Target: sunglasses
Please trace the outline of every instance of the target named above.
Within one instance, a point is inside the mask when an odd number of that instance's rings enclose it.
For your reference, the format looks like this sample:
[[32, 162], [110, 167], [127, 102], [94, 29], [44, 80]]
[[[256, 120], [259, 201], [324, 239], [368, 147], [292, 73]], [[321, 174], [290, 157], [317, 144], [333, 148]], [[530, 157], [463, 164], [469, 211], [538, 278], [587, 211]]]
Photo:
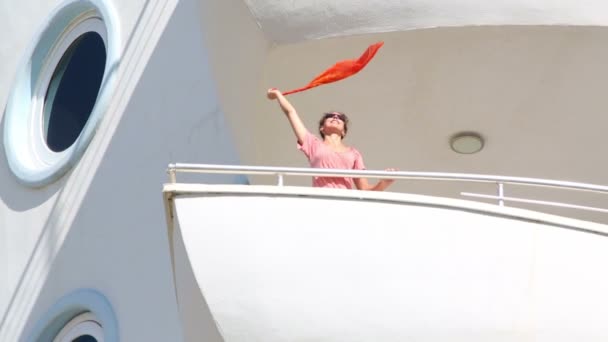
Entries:
[[329, 113], [324, 115], [324, 119], [333, 118], [335, 118], [341, 120], [342, 122], [346, 122], [346, 116], [343, 114], [333, 113]]

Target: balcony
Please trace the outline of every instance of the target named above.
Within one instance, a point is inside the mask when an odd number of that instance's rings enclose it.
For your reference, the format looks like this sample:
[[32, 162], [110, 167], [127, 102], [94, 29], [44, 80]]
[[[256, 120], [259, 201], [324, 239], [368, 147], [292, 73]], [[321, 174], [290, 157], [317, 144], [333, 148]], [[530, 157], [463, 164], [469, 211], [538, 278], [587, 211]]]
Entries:
[[[508, 188], [518, 185], [556, 188], [605, 194], [608, 188], [589, 184], [508, 177], [441, 173], [328, 170], [291, 168], [174, 164], [169, 169], [171, 183], [165, 184], [164, 194], [177, 293], [185, 334], [190, 341], [206, 335], [210, 340], [245, 341], [319, 340], [324, 341], [433, 341], [456, 340], [481, 341], [517, 341], [529, 339], [537, 341], [606, 341], [608, 331], [602, 318], [608, 314], [607, 277], [603, 271], [603, 261], [608, 259], [608, 227], [602, 224], [520, 208], [509, 207], [508, 203], [543, 204], [563, 210], [583, 209], [605, 214], [601, 207], [582, 204], [562, 203], [558, 200], [515, 198], [506, 195]], [[487, 183], [496, 188], [497, 194], [473, 194], [474, 198], [495, 200], [496, 204], [429, 195], [285, 186], [286, 177], [311, 175], [395, 178], [399, 181], [449, 181]], [[277, 185], [194, 184], [177, 183], [180, 172], [239, 174], [268, 174], [277, 176]]]

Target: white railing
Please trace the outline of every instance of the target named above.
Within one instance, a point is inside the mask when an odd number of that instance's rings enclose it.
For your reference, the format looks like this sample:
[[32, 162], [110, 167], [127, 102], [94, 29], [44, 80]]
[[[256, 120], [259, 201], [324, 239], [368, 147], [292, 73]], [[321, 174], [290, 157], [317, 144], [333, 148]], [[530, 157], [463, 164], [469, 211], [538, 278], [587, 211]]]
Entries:
[[608, 209], [550, 201], [536, 200], [505, 196], [505, 184], [513, 184], [540, 187], [546, 187], [578, 191], [608, 194], [608, 186], [604, 186], [592, 184], [575, 182], [550, 180], [533, 178], [472, 174], [456, 173], [428, 172], [357, 170], [306, 168], [255, 166], [206, 164], [195, 164], [177, 163], [169, 164], [168, 171], [170, 183], [177, 183], [177, 173], [231, 174], [250, 175], [260, 175], [277, 176], [277, 186], [284, 186], [284, 176], [334, 177], [390, 179], [409, 179], [447, 181], [463, 181], [483, 183], [494, 183], [497, 187], [497, 195], [491, 195], [463, 192], [459, 193], [464, 196], [487, 199], [494, 199], [498, 201], [498, 205], [504, 206], [505, 201], [544, 205], [608, 213]]

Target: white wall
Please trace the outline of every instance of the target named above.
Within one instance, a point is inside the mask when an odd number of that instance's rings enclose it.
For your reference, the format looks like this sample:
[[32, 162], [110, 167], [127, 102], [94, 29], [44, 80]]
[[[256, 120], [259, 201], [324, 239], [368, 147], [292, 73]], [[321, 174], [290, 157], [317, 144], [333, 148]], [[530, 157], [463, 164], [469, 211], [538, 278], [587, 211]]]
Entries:
[[608, 283], [604, 262], [608, 257], [608, 227], [526, 211], [457, 200], [410, 195], [287, 187], [281, 188], [244, 186], [195, 186], [177, 184], [173, 188], [176, 220], [201, 291], [227, 341], [410, 341], [605, 341], [608, 336], [604, 318], [608, 312], [608, 297], [604, 293]]
[[[334, 110], [343, 111], [351, 118], [349, 133], [344, 142], [360, 150], [369, 169], [397, 168], [404, 171], [433, 171], [475, 173], [556, 179], [608, 185], [608, 164], [603, 156], [608, 107], [603, 85], [608, 76], [608, 45], [603, 43], [608, 37], [608, 28], [602, 27], [515, 26], [442, 28], [309, 41], [298, 44], [278, 46], [269, 52], [254, 114], [261, 118], [255, 126], [259, 150], [273, 152], [256, 155], [255, 164], [270, 165], [307, 166], [306, 157], [295, 147], [295, 139], [287, 121], [275, 102], [268, 101], [262, 94], [269, 86], [287, 90], [305, 85], [317, 74], [339, 60], [357, 57], [371, 43], [382, 40], [385, 44], [366, 68], [353, 77], [288, 97], [310, 130], [316, 133], [318, 120], [323, 112]], [[391, 191], [422, 193], [454, 197], [462, 191], [479, 191], [470, 185], [401, 181], [391, 187]], [[476, 131], [485, 138], [485, 148], [477, 154], [463, 155], [451, 151], [450, 136], [462, 131]], [[569, 193], [551, 196], [510, 188], [506, 193], [540, 199], [570, 202], [606, 208], [606, 196], [580, 196]], [[607, 223], [606, 216], [568, 211], [561, 213]], [[309, 185], [310, 179], [288, 178], [286, 184]], [[491, 186], [478, 190], [494, 195], [495, 189]]]
[[[59, 297], [78, 287], [95, 287], [108, 297], [117, 312], [122, 340], [180, 340], [181, 332], [172, 284], [160, 192], [166, 165], [171, 162], [237, 163], [286, 165], [305, 164], [277, 105], [264, 99], [265, 89], [273, 85], [284, 89], [299, 86], [338, 59], [357, 56], [366, 44], [376, 40], [377, 36], [362, 36], [341, 40], [328, 40], [270, 49], [273, 38], [266, 38], [242, 1], [140, 0], [112, 3], [119, 21], [119, 34], [124, 56], [117, 72], [119, 82], [112, 103], [85, 155], [72, 172], [53, 184], [40, 189], [30, 189], [18, 184], [10, 173], [5, 158], [0, 158], [0, 341], [23, 336]], [[604, 31], [596, 28], [567, 31], [540, 31], [524, 28], [513, 35], [475, 27], [470, 37], [466, 31], [427, 31], [381, 36], [391, 40], [365, 72], [374, 75], [373, 68], [384, 65], [371, 80], [360, 77], [355, 86], [348, 86], [354, 79], [293, 98], [295, 103], [307, 113], [307, 122], [314, 124], [321, 110], [342, 109], [354, 114], [356, 134], [348, 138], [365, 153], [370, 168], [396, 166], [406, 170], [444, 166], [440, 161], [451, 160], [451, 165], [480, 165], [490, 171], [496, 160], [482, 155], [480, 164], [444, 153], [445, 134], [462, 127], [453, 122], [437, 127], [418, 128], [419, 117], [403, 115], [416, 109], [419, 115], [435, 113], [430, 122], [459, 117], [445, 110], [461, 106], [462, 113], [468, 113], [474, 92], [455, 93], [445, 102], [442, 95], [465, 89], [458, 80], [475, 74], [477, 90], [493, 89], [484, 82], [493, 74], [475, 67], [470, 58], [480, 58], [491, 70], [514, 76], [511, 91], [519, 89], [518, 76], [535, 75], [529, 85], [533, 92], [544, 82], [559, 82], [558, 92], [548, 92], [532, 109], [546, 102], [552, 105], [542, 110], [549, 115], [565, 107], [561, 119], [573, 112], [554, 99], [571, 99], [570, 103], [585, 103], [579, 111], [589, 113], [591, 132], [582, 144], [594, 146], [602, 123], [595, 115], [603, 112], [599, 80], [604, 79]], [[0, 2], [0, 32], [4, 32], [0, 49], [0, 104], [4, 106], [14, 80], [14, 73], [24, 54], [59, 1]], [[559, 165], [579, 165], [581, 170], [593, 170], [593, 181], [602, 181], [606, 163], [594, 162], [593, 153], [575, 154], [576, 148], [562, 160], [559, 154], [540, 162], [559, 175]], [[374, 108], [398, 119], [385, 124], [401, 133], [385, 132], [362, 117]], [[528, 54], [518, 52], [516, 62], [503, 70], [501, 56], [532, 48], [534, 63], [530, 63]], [[545, 73], [529, 73], [564, 51], [573, 53], [551, 64]], [[589, 94], [568, 80], [575, 76], [588, 83]], [[483, 114], [496, 107], [496, 99], [473, 111]], [[445, 85], [446, 79], [454, 82], [434, 93], [432, 85]], [[569, 120], [558, 130], [563, 134], [574, 124]], [[478, 122], [476, 116], [466, 116], [460, 123]], [[199, 181], [217, 182], [220, 178], [195, 177]], [[442, 151], [437, 155], [427, 153], [429, 145]], [[553, 144], [545, 144], [540, 152], [552, 152]], [[518, 164], [529, 170], [530, 161], [521, 159]], [[484, 53], [489, 49], [496, 49], [488, 62]], [[414, 56], [408, 60], [411, 46], [417, 47]], [[390, 144], [389, 153], [375, 153]], [[559, 122], [540, 118], [535, 123]], [[403, 85], [404, 79], [413, 79], [417, 82]], [[402, 124], [410, 130], [403, 135]], [[518, 152], [529, 146], [522, 143]]]
[[[1, 274], [3, 278], [0, 282], [0, 312], [5, 313], [24, 269], [28, 263], [33, 250], [38, 246], [49, 243], [41, 239], [52, 214], [57, 211], [58, 202], [61, 192], [66, 186], [66, 179], [62, 180], [45, 188], [34, 190], [18, 185], [8, 168], [5, 157], [0, 162], [0, 237]], [[0, 31], [5, 33], [2, 37], [3, 44], [0, 49], [0, 101], [3, 110], [6, 103], [19, 65], [30, 57], [25, 54], [35, 43], [36, 39], [50, 19], [50, 14], [56, 11], [62, 1], [25, 1], [20, 3], [6, 2], [0, 3], [1, 9]], [[145, 5], [145, 1], [132, 1], [128, 3], [111, 4], [120, 24], [120, 29], [117, 33], [120, 42], [125, 45], [133, 33], [134, 25]], [[0, 148], [4, 150], [3, 139], [0, 139]], [[4, 120], [0, 129], [4, 130]], [[3, 315], [5, 323], [7, 317]]]
[[[184, 0], [179, 2], [171, 1], [115, 3], [125, 50], [118, 71], [118, 85], [109, 108], [85, 154], [74, 170], [55, 183], [41, 189], [32, 189], [19, 185], [11, 174], [3, 157], [0, 161], [0, 235], [2, 242], [0, 265], [1, 282], [0, 311], [3, 315], [0, 340], [15, 340], [26, 337], [38, 320], [60, 297], [79, 287], [90, 287], [98, 290], [108, 298], [117, 316], [120, 338], [125, 341], [180, 341], [182, 336], [171, 272], [160, 185], [167, 179], [165, 170], [168, 163], [178, 161], [221, 163], [238, 163], [238, 158], [217, 94], [216, 84], [210, 70], [208, 49], [201, 25], [203, 9], [198, 1]], [[22, 45], [16, 45], [14, 55], [7, 49], [2, 52], [7, 63], [0, 63], [0, 75], [10, 74], [19, 61]], [[4, 32], [14, 32], [15, 41], [31, 41], [31, 29], [2, 23]], [[10, 16], [20, 11], [22, 17], [28, 17], [32, 4], [16, 5]], [[5, 100], [11, 84], [3, 75], [0, 96]], [[30, 24], [44, 22], [45, 11], [41, 10]], [[207, 181], [233, 181], [233, 177], [219, 177]]]
[[260, 28], [254, 20], [247, 6], [240, 0], [210, 0], [201, 2], [202, 9], [201, 24], [209, 50], [209, 57], [213, 76], [217, 83], [219, 97], [221, 104], [221, 110], [225, 113], [242, 162], [247, 165], [255, 162], [255, 156], [259, 149], [255, 146], [260, 134], [253, 129], [257, 121], [264, 120], [255, 109], [256, 99], [265, 94], [260, 92], [260, 83], [264, 70], [264, 65], [268, 53], [269, 45]]

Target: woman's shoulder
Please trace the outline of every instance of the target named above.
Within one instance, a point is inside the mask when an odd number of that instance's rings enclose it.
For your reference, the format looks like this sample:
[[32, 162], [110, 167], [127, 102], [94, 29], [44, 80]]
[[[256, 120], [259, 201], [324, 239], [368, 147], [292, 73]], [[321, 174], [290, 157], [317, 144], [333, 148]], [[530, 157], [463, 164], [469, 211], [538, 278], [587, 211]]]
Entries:
[[307, 130], [303, 138], [303, 141], [298, 141], [298, 148], [302, 148], [306, 146], [311, 147], [317, 146], [322, 143], [315, 135], [308, 131]]
[[349, 154], [355, 159], [361, 159], [363, 158], [362, 155], [359, 150], [354, 147], [350, 146], [347, 146], [347, 151], [345, 152]]
[[357, 155], [361, 155], [361, 152], [360, 154], [359, 150], [352, 146], [347, 146], [347, 150]]
[[318, 137], [309, 131], [307, 131], [306, 134], [306, 139], [307, 139], [311, 142], [315, 144], [321, 144], [322, 142], [322, 140]]

